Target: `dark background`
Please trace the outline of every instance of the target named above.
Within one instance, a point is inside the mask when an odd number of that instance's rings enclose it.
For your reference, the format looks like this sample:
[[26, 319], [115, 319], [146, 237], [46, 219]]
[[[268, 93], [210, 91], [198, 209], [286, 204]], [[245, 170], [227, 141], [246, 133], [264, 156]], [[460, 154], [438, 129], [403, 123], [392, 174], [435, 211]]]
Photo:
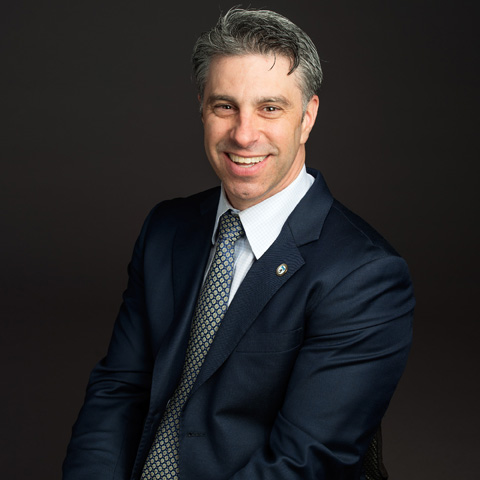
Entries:
[[[0, 13], [1, 171], [0, 176], [1, 228], [1, 341], [0, 476], [12, 480], [59, 478], [70, 430], [81, 405], [90, 369], [104, 355], [126, 280], [126, 265], [145, 215], [158, 200], [194, 193], [217, 183], [204, 154], [195, 90], [190, 81], [189, 55], [197, 35], [214, 24], [220, 11], [231, 7], [230, 1], [163, 4], [158, 1], [16, 1], [3, 1]], [[479, 342], [478, 111], [477, 23], [472, 1], [277, 1], [251, 2], [251, 6], [273, 8], [293, 20], [313, 37], [323, 61], [325, 80], [321, 93], [319, 116], [307, 148], [307, 164], [323, 171], [334, 195], [376, 227], [409, 262], [417, 298], [414, 344], [406, 371], [384, 421], [385, 458], [392, 480], [443, 480], [479, 478]]]

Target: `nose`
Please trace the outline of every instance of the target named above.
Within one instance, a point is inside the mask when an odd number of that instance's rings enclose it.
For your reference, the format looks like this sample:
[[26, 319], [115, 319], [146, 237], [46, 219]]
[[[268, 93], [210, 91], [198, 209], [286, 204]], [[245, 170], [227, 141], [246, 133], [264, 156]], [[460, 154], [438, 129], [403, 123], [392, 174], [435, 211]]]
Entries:
[[231, 139], [240, 147], [245, 149], [254, 145], [257, 141], [260, 135], [259, 126], [254, 114], [247, 112], [240, 112], [236, 115], [231, 132]]

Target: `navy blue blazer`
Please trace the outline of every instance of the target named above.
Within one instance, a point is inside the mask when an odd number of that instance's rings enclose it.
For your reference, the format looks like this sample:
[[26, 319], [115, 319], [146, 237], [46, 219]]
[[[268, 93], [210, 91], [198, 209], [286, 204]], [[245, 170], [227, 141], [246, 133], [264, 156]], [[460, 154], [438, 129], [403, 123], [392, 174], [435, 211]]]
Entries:
[[[305, 480], [362, 479], [361, 461], [388, 405], [405, 365], [411, 341], [414, 300], [407, 265], [379, 234], [332, 197], [319, 171], [308, 170], [317, 179], [287, 220], [277, 240], [259, 260], [255, 261], [232, 301], [185, 406], [181, 421], [180, 480]], [[129, 279], [106, 358], [97, 365], [91, 375], [84, 406], [75, 425], [64, 466], [64, 480], [138, 479], [166, 404], [179, 381], [187, 345], [191, 319], [208, 258], [219, 195], [219, 187], [190, 197], [161, 202], [149, 215], [138, 238], [129, 268]], [[287, 273], [278, 277], [275, 269], [284, 262], [288, 267]]]

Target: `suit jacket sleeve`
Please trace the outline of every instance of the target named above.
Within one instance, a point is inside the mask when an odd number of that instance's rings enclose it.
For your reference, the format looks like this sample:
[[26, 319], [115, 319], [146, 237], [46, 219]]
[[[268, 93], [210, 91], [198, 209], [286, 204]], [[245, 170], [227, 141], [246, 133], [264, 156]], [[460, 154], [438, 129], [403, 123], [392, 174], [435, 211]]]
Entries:
[[255, 453], [244, 467], [231, 477], [232, 480], [278, 480], [309, 479], [323, 480], [359, 478], [362, 459], [387, 407], [404, 368], [411, 341], [413, 298], [411, 282], [405, 262], [396, 255], [385, 255], [354, 268], [327, 291], [313, 295], [309, 302], [306, 321], [304, 343], [296, 360], [282, 408], [279, 412], [266, 445]]
[[150, 214], [136, 243], [129, 267], [129, 283], [123, 297], [123, 302], [114, 329], [107, 356], [97, 365], [91, 374], [83, 407], [75, 424], [63, 468], [63, 480], [87, 480], [113, 478], [116, 471], [129, 471], [136, 452], [148, 404], [152, 371], [152, 351], [145, 347], [149, 344], [146, 321], [143, 278], [143, 254], [144, 240], [151, 216]]

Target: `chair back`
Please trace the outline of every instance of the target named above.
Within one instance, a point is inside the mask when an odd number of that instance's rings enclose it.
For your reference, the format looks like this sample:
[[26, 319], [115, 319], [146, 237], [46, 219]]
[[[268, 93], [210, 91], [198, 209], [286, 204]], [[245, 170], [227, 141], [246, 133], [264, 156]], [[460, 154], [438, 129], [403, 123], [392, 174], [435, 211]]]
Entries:
[[372, 439], [363, 461], [363, 467], [365, 478], [365, 480], [388, 480], [388, 473], [383, 463], [382, 446], [382, 439], [381, 428], [380, 426]]

